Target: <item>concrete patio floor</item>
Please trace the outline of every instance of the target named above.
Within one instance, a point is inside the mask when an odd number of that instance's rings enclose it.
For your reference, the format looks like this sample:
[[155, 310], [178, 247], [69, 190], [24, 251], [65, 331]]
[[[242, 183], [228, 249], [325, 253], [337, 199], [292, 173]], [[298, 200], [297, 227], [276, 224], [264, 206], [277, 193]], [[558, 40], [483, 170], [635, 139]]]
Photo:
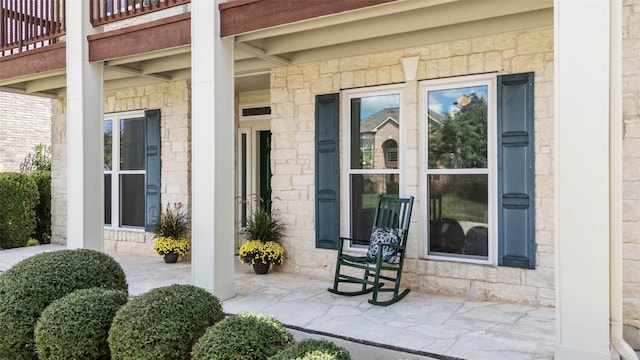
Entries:
[[[555, 339], [555, 308], [505, 303], [477, 301], [463, 298], [429, 294], [413, 291], [402, 301], [387, 307], [374, 306], [367, 303], [368, 296], [345, 297], [327, 293], [326, 288], [330, 285], [327, 280], [295, 274], [270, 271], [268, 275], [255, 275], [249, 265], [238, 265], [231, 276], [235, 276], [236, 296], [222, 303], [225, 313], [258, 312], [274, 316], [290, 328], [296, 337], [325, 337], [349, 349], [354, 359], [447, 359], [490, 360], [552, 359]], [[110, 253], [121, 265], [127, 275], [131, 295], [136, 295], [157, 287], [178, 283], [190, 283], [190, 262], [165, 264], [161, 257], [143, 257], [120, 253]], [[17, 262], [36, 253], [66, 248], [57, 244], [0, 251], [0, 273]]]

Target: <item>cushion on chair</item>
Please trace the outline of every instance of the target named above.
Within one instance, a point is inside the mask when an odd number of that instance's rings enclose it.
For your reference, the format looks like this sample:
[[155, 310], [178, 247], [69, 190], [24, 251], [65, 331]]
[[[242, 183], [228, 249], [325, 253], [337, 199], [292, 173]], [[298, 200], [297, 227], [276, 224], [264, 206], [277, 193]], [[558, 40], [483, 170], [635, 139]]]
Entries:
[[[367, 253], [367, 260], [374, 263], [377, 259], [378, 254], [378, 243], [383, 244], [400, 244], [401, 234], [400, 229], [379, 227], [374, 227], [371, 235], [369, 247]], [[395, 248], [385, 246], [381, 246], [382, 250], [382, 261], [389, 263], [395, 262], [397, 253], [397, 249]]]

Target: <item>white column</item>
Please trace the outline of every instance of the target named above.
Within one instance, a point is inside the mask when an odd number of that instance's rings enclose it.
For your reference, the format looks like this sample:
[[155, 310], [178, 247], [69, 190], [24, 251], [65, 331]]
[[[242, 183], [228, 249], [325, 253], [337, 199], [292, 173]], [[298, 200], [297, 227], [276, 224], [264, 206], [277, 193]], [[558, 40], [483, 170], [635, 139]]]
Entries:
[[609, 238], [610, 218], [609, 195], [609, 134], [610, 4], [608, 0], [581, 1], [555, 0], [555, 27], [555, 193], [556, 199], [555, 218], [556, 282], [556, 344], [555, 359], [610, 359], [609, 340]]
[[104, 206], [103, 163], [103, 101], [103, 63], [89, 63], [87, 35], [95, 32], [89, 21], [89, 1], [67, 1], [66, 11], [67, 111], [67, 167], [68, 187], [67, 210], [67, 248], [86, 248], [103, 251]]
[[233, 38], [221, 40], [219, 32], [219, 20], [218, 1], [197, 0], [191, 2], [192, 64], [192, 228], [192, 283], [210, 291], [222, 301], [235, 296], [234, 277], [234, 97]]

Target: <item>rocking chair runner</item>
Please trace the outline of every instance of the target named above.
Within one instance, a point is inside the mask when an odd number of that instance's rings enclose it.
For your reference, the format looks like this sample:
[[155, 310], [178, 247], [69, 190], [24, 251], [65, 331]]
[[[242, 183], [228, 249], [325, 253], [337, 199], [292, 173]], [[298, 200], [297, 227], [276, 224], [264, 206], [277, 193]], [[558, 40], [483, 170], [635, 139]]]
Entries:
[[[367, 256], [355, 256], [343, 253], [344, 242], [355, 240], [350, 238], [340, 237], [336, 268], [333, 287], [327, 291], [341, 295], [354, 296], [373, 292], [372, 298], [367, 301], [372, 304], [385, 306], [392, 304], [400, 300], [409, 293], [410, 289], [405, 289], [400, 293], [400, 284], [406, 248], [406, 243], [414, 197], [404, 198], [394, 198], [380, 196], [374, 218], [372, 233]], [[338, 291], [339, 282], [362, 284], [361, 290], [353, 291]], [[343, 267], [349, 267], [363, 270], [363, 277], [352, 276], [342, 273]], [[392, 297], [388, 300], [378, 301], [378, 292], [392, 292]], [[393, 287], [383, 287], [381, 280], [386, 280], [394, 283]]]

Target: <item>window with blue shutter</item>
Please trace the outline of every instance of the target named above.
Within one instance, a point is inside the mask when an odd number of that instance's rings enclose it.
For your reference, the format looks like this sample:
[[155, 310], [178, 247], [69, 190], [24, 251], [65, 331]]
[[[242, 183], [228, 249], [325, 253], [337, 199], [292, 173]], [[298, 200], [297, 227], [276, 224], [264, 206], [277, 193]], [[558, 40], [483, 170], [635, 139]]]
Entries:
[[161, 143], [160, 134], [160, 109], [146, 110], [144, 114], [146, 131], [145, 140], [146, 157], [145, 206], [146, 211], [145, 218], [145, 227], [148, 227], [149, 223], [159, 215], [161, 210], [160, 199], [161, 169], [160, 147]]
[[534, 73], [529, 73], [499, 76], [497, 88], [498, 175], [498, 265], [535, 269], [535, 208], [534, 123]]
[[336, 249], [340, 228], [340, 216], [339, 193], [340, 182], [339, 175], [339, 94], [316, 95], [315, 124], [315, 170], [316, 244], [316, 248]]

